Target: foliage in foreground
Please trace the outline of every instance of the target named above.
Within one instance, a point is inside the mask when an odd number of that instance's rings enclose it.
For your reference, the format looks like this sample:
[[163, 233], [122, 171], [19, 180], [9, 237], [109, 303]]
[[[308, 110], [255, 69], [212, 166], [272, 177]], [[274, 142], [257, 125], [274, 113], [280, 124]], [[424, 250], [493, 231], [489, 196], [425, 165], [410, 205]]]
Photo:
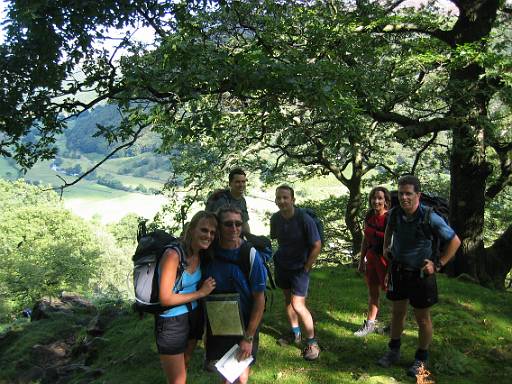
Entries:
[[[120, 293], [126, 286], [125, 280], [130, 266], [128, 251], [117, 244], [113, 235], [103, 229], [85, 221], [64, 208], [56, 193], [29, 185], [21, 181], [11, 182], [0, 180], [0, 255], [3, 264], [0, 270], [0, 316], [4, 317], [27, 306], [44, 296], [55, 296], [63, 291], [72, 291], [87, 294], [98, 292]], [[121, 225], [117, 229], [117, 236], [121, 236], [123, 229]]]
[[[288, 329], [284, 314], [282, 298], [279, 291], [274, 292], [273, 297], [268, 303], [261, 335], [260, 351], [252, 378], [252, 383], [268, 383], [277, 381], [281, 383], [370, 383], [390, 381], [392, 376], [399, 382], [412, 382], [405, 374], [405, 369], [412, 361], [416, 343], [416, 331], [412, 314], [408, 316], [402, 351], [403, 355], [399, 366], [387, 369], [377, 366], [374, 361], [386, 350], [387, 336], [374, 334], [365, 339], [355, 338], [352, 334], [362, 322], [366, 305], [366, 289], [362, 278], [350, 268], [321, 267], [315, 270], [312, 279], [310, 301], [322, 350], [320, 360], [307, 363], [300, 356], [300, 350], [295, 347], [279, 347], [276, 342], [277, 338]], [[434, 379], [440, 383], [506, 383], [512, 372], [512, 310], [510, 293], [496, 292], [443, 276], [439, 278], [441, 301], [433, 310], [434, 336], [431, 358]], [[153, 323], [150, 315], [141, 321], [125, 307], [100, 340], [97, 357], [92, 363], [92, 368], [102, 368], [105, 373], [92, 383], [164, 383], [153, 338]], [[13, 342], [0, 344], [0, 380], [11, 381], [21, 372], [16, 372], [15, 367], [26, 367], [32, 345], [49, 343], [73, 332], [84, 337], [83, 330], [69, 321], [65, 324], [57, 319], [52, 321], [45, 320], [21, 325]], [[189, 382], [200, 384], [215, 383], [218, 379], [202, 370], [202, 346], [194, 354], [189, 374]], [[389, 322], [389, 303], [384, 300], [381, 320], [384, 324]], [[76, 375], [71, 383], [83, 382], [84, 377]]]

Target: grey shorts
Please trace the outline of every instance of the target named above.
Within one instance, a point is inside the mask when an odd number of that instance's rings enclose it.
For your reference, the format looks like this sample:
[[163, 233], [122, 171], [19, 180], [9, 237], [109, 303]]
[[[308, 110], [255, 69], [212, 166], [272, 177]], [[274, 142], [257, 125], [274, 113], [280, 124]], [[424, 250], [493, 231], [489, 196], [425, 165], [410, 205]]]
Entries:
[[180, 315], [172, 317], [162, 317], [158, 315], [155, 316], [155, 335], [158, 353], [166, 355], [172, 355], [184, 353], [187, 347], [188, 341], [192, 339], [199, 340], [202, 338], [204, 326], [204, 319], [202, 306], [198, 306], [197, 308], [190, 312]]

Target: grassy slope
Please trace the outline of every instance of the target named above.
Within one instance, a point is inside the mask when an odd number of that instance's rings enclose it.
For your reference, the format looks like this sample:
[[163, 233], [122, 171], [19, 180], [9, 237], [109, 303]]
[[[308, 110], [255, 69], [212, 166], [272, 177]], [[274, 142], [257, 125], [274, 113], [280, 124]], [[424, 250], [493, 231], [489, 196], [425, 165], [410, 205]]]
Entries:
[[[314, 270], [309, 301], [315, 320], [322, 351], [321, 358], [315, 362], [305, 362], [300, 356], [300, 350], [295, 347], [280, 347], [275, 343], [278, 336], [287, 330], [280, 291], [274, 291], [272, 304], [268, 303], [262, 328], [260, 350], [251, 381], [255, 383], [269, 383], [275, 381], [282, 383], [374, 383], [392, 376], [400, 382], [414, 382], [405, 376], [405, 368], [411, 363], [416, 345], [416, 328], [411, 314], [408, 318], [402, 349], [402, 359], [399, 366], [387, 369], [377, 366], [374, 361], [386, 350], [387, 336], [375, 334], [365, 339], [356, 338], [351, 334], [362, 322], [366, 305], [366, 293], [363, 279], [350, 268], [323, 267]], [[471, 284], [441, 277], [439, 281], [441, 302], [433, 308], [434, 340], [431, 352], [432, 368], [437, 383], [506, 383], [512, 372], [512, 310], [510, 293], [493, 292]], [[152, 317], [141, 321], [128, 311], [112, 323], [99, 348], [99, 355], [92, 368], [102, 368], [106, 373], [93, 383], [165, 383], [164, 377], [160, 369], [152, 332]], [[25, 365], [21, 361], [34, 343], [44, 343], [57, 339], [63, 331], [61, 323], [54, 327], [49, 320], [26, 325], [17, 343], [7, 348], [0, 346], [0, 366], [11, 369], [0, 369], [0, 381], [13, 379], [12, 367]], [[202, 384], [217, 382], [217, 378], [201, 370], [203, 349], [199, 347], [195, 352], [190, 369], [188, 382]], [[383, 301], [382, 322], [389, 322], [389, 304]]]

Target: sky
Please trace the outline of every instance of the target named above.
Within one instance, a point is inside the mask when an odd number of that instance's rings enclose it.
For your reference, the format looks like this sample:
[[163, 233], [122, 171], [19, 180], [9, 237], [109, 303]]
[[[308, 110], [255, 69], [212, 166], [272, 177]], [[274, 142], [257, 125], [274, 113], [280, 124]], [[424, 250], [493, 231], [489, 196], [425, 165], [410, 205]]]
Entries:
[[[2, 23], [5, 18], [5, 5], [4, 1], [0, 1], [0, 20]], [[4, 40], [4, 34], [2, 26], [0, 24], [0, 42], [1, 44]]]

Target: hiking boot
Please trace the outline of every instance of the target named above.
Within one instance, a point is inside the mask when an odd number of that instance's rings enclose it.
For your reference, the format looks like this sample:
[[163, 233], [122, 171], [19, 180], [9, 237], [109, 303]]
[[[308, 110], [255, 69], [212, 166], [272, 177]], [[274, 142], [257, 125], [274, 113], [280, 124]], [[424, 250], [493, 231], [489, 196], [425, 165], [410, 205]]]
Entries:
[[426, 376], [430, 375], [426, 369], [427, 367], [427, 362], [425, 361], [420, 360], [416, 359], [412, 365], [408, 368], [407, 373], [408, 376], [415, 377], [418, 375], [422, 374]]
[[359, 330], [353, 333], [357, 337], [363, 337], [371, 333], [372, 333], [376, 332], [377, 328], [377, 321], [373, 321], [365, 320], [363, 324]]
[[315, 360], [319, 357], [320, 351], [319, 345], [315, 342], [307, 345], [303, 352], [303, 355], [304, 359], [310, 361]]
[[391, 366], [392, 364], [396, 364], [400, 359], [400, 350], [398, 349], [390, 349], [376, 362], [381, 366], [387, 368]]
[[278, 344], [282, 346], [290, 345], [294, 345], [298, 346], [300, 345], [302, 340], [301, 337], [301, 333], [296, 334], [292, 332], [287, 336], [283, 337], [278, 340]]

